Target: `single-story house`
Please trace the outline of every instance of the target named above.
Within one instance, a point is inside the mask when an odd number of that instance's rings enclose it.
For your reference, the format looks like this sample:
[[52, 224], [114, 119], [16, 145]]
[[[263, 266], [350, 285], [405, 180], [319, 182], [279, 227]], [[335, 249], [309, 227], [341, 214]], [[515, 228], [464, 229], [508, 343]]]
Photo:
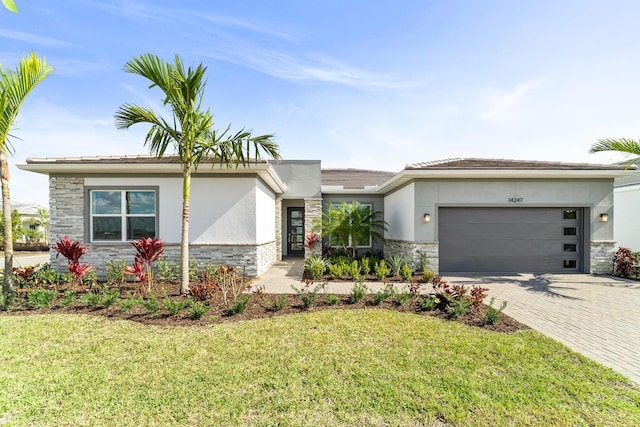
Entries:
[[[261, 161], [237, 168], [203, 164], [193, 174], [191, 191], [190, 256], [200, 263], [212, 262], [237, 265], [248, 276], [259, 276], [283, 256], [308, 255], [312, 252], [304, 245], [305, 235], [313, 230], [314, 223], [332, 203], [357, 201], [381, 212], [388, 225], [384, 245], [369, 241], [370, 249], [381, 249], [387, 255], [399, 255], [419, 269], [421, 258], [426, 258], [435, 272], [577, 272], [609, 273], [615, 245], [613, 237], [613, 179], [632, 174], [624, 166], [486, 159], [448, 159], [440, 161], [411, 164], [398, 173], [352, 169], [322, 169], [319, 160]], [[29, 158], [21, 169], [49, 175], [50, 186], [50, 230], [52, 242], [66, 235], [84, 242], [91, 251], [83, 258], [96, 267], [99, 276], [104, 274], [107, 260], [132, 259], [131, 240], [141, 236], [156, 236], [167, 242], [166, 256], [177, 262], [179, 254], [182, 182], [179, 162], [175, 157], [125, 156], [121, 157]], [[52, 255], [52, 264], [63, 270], [64, 261]], [[321, 244], [312, 251], [320, 254]]]
[[[618, 246], [629, 248], [635, 251], [640, 251], [640, 224], [639, 220], [640, 206], [640, 172], [636, 171], [632, 176], [621, 177], [614, 180], [614, 203], [616, 210], [616, 219], [614, 223], [614, 240], [616, 240]], [[636, 160], [634, 164], [638, 168], [640, 165], [640, 160]], [[625, 162], [621, 165], [627, 165], [629, 162]]]

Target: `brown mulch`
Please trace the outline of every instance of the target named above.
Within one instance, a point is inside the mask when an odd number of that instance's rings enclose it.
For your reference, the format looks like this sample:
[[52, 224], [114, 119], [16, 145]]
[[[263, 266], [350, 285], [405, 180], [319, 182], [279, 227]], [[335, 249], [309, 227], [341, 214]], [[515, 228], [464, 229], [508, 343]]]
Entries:
[[[228, 314], [219, 291], [207, 303], [211, 307], [202, 319], [195, 320], [190, 318], [186, 310], [172, 317], [163, 307], [158, 314], [148, 314], [139, 304], [126, 312], [122, 311], [118, 303], [106, 308], [98, 307], [85, 307], [77, 300], [72, 307], [60, 307], [58, 299], [52, 309], [34, 309], [24, 300], [19, 304], [15, 304], [7, 314], [24, 315], [43, 313], [69, 313], [95, 315], [128, 320], [150, 325], [178, 326], [190, 326], [242, 321], [306, 312], [314, 312], [324, 310], [349, 310], [358, 309], [362, 310], [381, 309], [413, 313], [457, 322], [495, 332], [510, 333], [531, 328], [504, 314], [494, 325], [485, 325], [483, 321], [485, 317], [486, 306], [483, 304], [477, 307], [472, 307], [466, 315], [456, 319], [452, 318], [445, 312], [437, 311], [421, 311], [411, 299], [403, 305], [398, 305], [393, 297], [377, 306], [373, 304], [373, 295], [369, 294], [358, 303], [350, 304], [348, 295], [339, 295], [340, 302], [332, 306], [327, 303], [323, 293], [319, 293], [315, 303], [310, 309], [304, 309], [300, 298], [295, 295], [287, 295], [284, 307], [277, 311], [272, 308], [272, 304], [279, 295], [254, 292], [244, 313], [232, 315]], [[165, 293], [172, 299], [185, 298], [179, 294], [179, 284], [163, 282], [155, 284], [152, 290], [162, 304]], [[130, 293], [138, 292], [139, 287], [131, 283], [126, 283], [120, 287], [120, 294], [123, 299]], [[66, 289], [62, 287], [58, 289], [60, 297]], [[20, 298], [24, 298], [25, 292], [20, 292]]]

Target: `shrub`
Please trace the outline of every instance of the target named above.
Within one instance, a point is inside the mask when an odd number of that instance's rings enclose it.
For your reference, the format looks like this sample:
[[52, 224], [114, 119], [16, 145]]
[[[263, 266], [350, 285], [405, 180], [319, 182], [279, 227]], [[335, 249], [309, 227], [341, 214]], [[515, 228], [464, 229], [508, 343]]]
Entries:
[[405, 263], [402, 267], [400, 271], [400, 275], [403, 280], [409, 282], [407, 281], [411, 281], [413, 275], [413, 271], [409, 265]]
[[281, 294], [283, 295], [279, 295], [271, 302], [270, 306], [273, 311], [281, 311], [286, 305], [287, 299], [287, 295]]
[[472, 288], [469, 292], [470, 297], [472, 300], [472, 305], [475, 306], [479, 306], [484, 300], [487, 296], [487, 295], [486, 291], [490, 290], [488, 288], [484, 288], [478, 285], [476, 285], [472, 287]]
[[405, 263], [403, 259], [401, 257], [397, 256], [387, 257], [386, 261], [388, 264], [390, 268], [390, 270], [394, 277], [399, 277], [400, 273], [400, 271]]
[[394, 286], [391, 284], [386, 284], [383, 290], [376, 292], [373, 296], [373, 304], [375, 305], [379, 305], [386, 300], [391, 297], [396, 293]]
[[371, 272], [370, 258], [364, 257], [361, 260], [361, 264], [362, 274], [366, 276], [367, 275]]
[[333, 306], [339, 303], [341, 300], [340, 296], [333, 294], [326, 294], [324, 297], [326, 302], [331, 306]]
[[126, 274], [133, 274], [138, 281], [147, 283], [147, 292], [151, 292], [152, 278], [153, 274], [152, 269], [154, 263], [162, 257], [165, 247], [165, 242], [156, 237], [143, 237], [130, 243], [136, 248], [136, 251], [133, 266], [125, 268]]
[[189, 286], [189, 294], [197, 301], [207, 302], [215, 293], [217, 285], [208, 281], [194, 283]]
[[205, 314], [209, 311], [210, 307], [204, 303], [200, 301], [194, 301], [192, 300], [189, 305], [189, 313], [191, 318], [195, 320], [201, 319]]
[[119, 297], [119, 290], [115, 288], [111, 288], [107, 285], [102, 287], [99, 304], [103, 307], [107, 308], [117, 301], [118, 301]]
[[168, 311], [171, 316], [175, 316], [181, 312], [182, 310], [186, 309], [189, 303], [186, 299], [181, 298], [175, 299], [171, 299], [164, 290], [163, 307]]
[[427, 283], [433, 280], [433, 278], [437, 275], [433, 271], [427, 268], [426, 268], [424, 269], [423, 270], [423, 281]]
[[72, 306], [74, 303], [76, 298], [77, 292], [73, 290], [67, 290], [69, 291], [65, 291], [62, 297], [59, 302], [59, 306], [65, 307]]
[[472, 300], [466, 299], [460, 299], [458, 300], [450, 300], [447, 309], [448, 312], [451, 317], [458, 318], [464, 316], [468, 311], [472, 303]]
[[50, 268], [50, 263], [45, 263], [39, 268], [38, 268], [32, 273], [31, 278], [35, 285], [45, 285], [49, 286], [53, 285], [56, 286], [62, 282], [62, 275], [56, 271]]
[[125, 299], [121, 300], [120, 303], [121, 310], [124, 312], [128, 311], [135, 306], [140, 304], [142, 302], [136, 297], [135, 297], [129, 293], [128, 293]]
[[156, 262], [157, 276], [158, 278], [168, 282], [176, 282], [178, 278], [180, 269], [179, 265], [172, 265], [168, 260], [161, 258]]
[[240, 314], [244, 313], [250, 300], [251, 300], [251, 295], [245, 294], [240, 297], [234, 300], [231, 304], [227, 310], [228, 315], [233, 315]]
[[492, 297], [489, 304], [486, 309], [484, 321], [484, 324], [494, 325], [500, 318], [503, 311], [507, 305], [507, 301], [503, 301], [499, 309], [497, 309], [492, 306], [495, 300], [495, 297]]
[[10, 309], [14, 303], [15, 302], [16, 294], [12, 292], [10, 293], [6, 293], [0, 292], [0, 310], [2, 311], [6, 311]]
[[341, 278], [343, 271], [342, 266], [339, 264], [329, 264], [329, 273], [332, 279], [336, 280]]
[[354, 283], [353, 287], [349, 296], [349, 301], [351, 304], [355, 304], [361, 301], [365, 297], [367, 290], [366, 285], [362, 281], [358, 281]]
[[320, 279], [323, 275], [328, 265], [328, 261], [317, 255], [310, 255], [305, 261], [305, 267], [309, 273], [311, 278], [314, 280]]
[[160, 303], [158, 299], [154, 293], [150, 293], [147, 297], [140, 302], [142, 306], [146, 312], [153, 315], [157, 314], [160, 310]]
[[113, 285], [121, 285], [125, 282], [126, 278], [126, 262], [123, 258], [118, 261], [114, 261], [108, 260], [106, 274], [107, 282]]
[[27, 287], [31, 284], [32, 280], [30, 280], [30, 277], [34, 271], [36, 267], [34, 266], [27, 267], [13, 267], [12, 271], [13, 273], [16, 284], [20, 289]]
[[237, 299], [247, 287], [247, 284], [241, 278], [237, 276], [235, 268], [231, 266], [226, 265], [224, 266], [219, 266], [216, 270], [215, 275], [216, 283], [222, 294], [224, 303], [226, 307], [229, 307], [230, 303], [236, 301]]
[[310, 250], [312, 253], [315, 246], [319, 241], [320, 243], [320, 237], [317, 233], [313, 232], [307, 234], [305, 238], [305, 242], [304, 246]]
[[81, 304], [87, 307], [92, 307], [97, 306], [100, 302], [101, 296], [93, 292], [85, 292], [80, 296], [79, 300]]
[[356, 281], [360, 280], [361, 276], [361, 267], [358, 261], [357, 260], [353, 260], [350, 265], [349, 273], [352, 279]]
[[57, 291], [53, 290], [45, 289], [34, 289], [28, 293], [28, 302], [36, 308], [49, 308], [52, 306], [55, 299], [57, 295]]
[[309, 309], [314, 305], [316, 300], [318, 296], [318, 293], [323, 286], [317, 286], [312, 289], [310, 288], [311, 282], [307, 282], [303, 287], [299, 289], [292, 285], [292, 289], [293, 289], [296, 295], [301, 301], [304, 309]]
[[410, 295], [412, 298], [416, 298], [418, 295], [420, 291], [422, 284], [416, 281], [411, 281], [408, 285], [408, 291]]
[[379, 280], [382, 280], [391, 273], [391, 270], [388, 264], [388, 263], [383, 260], [379, 260], [378, 264], [374, 264], [374, 273], [375, 277]]
[[632, 253], [629, 248], [624, 248], [620, 247], [616, 252], [614, 256], [614, 264], [613, 275], [624, 278], [630, 278], [635, 275], [637, 269], [633, 266], [637, 264], [638, 260]]
[[419, 308], [424, 311], [433, 311], [436, 307], [440, 300], [434, 295], [427, 295], [425, 296], [417, 296], [416, 301]]
[[411, 300], [411, 294], [408, 292], [404, 291], [402, 292], [397, 294], [396, 296], [396, 300], [397, 304], [401, 306], [405, 304], [410, 298]]
[[83, 291], [85, 290], [85, 286], [81, 279], [92, 269], [88, 264], [80, 264], [80, 258], [89, 251], [88, 249], [78, 241], [72, 241], [67, 235], [51, 247], [57, 252], [56, 257], [63, 255], [68, 260], [67, 264], [67, 268], [72, 276], [73, 278], [74, 285], [81, 285]]
[[198, 280], [198, 266], [196, 261], [194, 260], [190, 260], [189, 265], [189, 280], [190, 282]]

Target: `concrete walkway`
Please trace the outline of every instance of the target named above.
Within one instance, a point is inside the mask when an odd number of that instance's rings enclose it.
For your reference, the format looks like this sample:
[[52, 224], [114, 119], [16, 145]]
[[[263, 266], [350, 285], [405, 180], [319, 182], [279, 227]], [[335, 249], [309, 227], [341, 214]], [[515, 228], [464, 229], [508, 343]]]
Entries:
[[[583, 274], [528, 274], [506, 275], [445, 275], [447, 282], [468, 285], [481, 285], [490, 289], [488, 295], [497, 297], [494, 306], [498, 306], [505, 299], [508, 303], [505, 313], [521, 322], [566, 345], [570, 348], [626, 376], [640, 385], [640, 304], [640, 282], [626, 280], [605, 276], [595, 276]], [[304, 264], [304, 260], [292, 258], [277, 263], [254, 282], [253, 286], [263, 286], [266, 293], [293, 293], [292, 285], [298, 288], [303, 285], [301, 281]], [[326, 292], [346, 294], [351, 291], [352, 283], [331, 283], [327, 285]], [[373, 293], [382, 288], [383, 284], [367, 284]]]

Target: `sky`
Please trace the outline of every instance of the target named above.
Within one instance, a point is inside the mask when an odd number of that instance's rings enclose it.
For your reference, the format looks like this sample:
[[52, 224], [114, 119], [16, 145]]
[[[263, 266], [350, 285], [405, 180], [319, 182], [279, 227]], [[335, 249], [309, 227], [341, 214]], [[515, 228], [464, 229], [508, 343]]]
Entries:
[[143, 142], [149, 126], [141, 124], [124, 131], [115, 129], [113, 115], [122, 103], [133, 103], [163, 111], [161, 93], [141, 77], [123, 72], [126, 61], [148, 52], [171, 62], [178, 53], [187, 65], [205, 64], [207, 81], [204, 103], [215, 115], [216, 128], [251, 129], [255, 135], [274, 134], [284, 159], [320, 159], [324, 168], [355, 168], [397, 171], [412, 163], [457, 157], [472, 157], [602, 163], [624, 160], [618, 153], [588, 154], [590, 146], [602, 137], [640, 137], [640, 34], [637, 30], [640, 1], [541, 0], [407, 0], [379, 1], [343, 0], [267, 1], [65, 0], [16, 0], [18, 15], [0, 7], [0, 65], [13, 70], [21, 58], [33, 50], [55, 68], [55, 74], [41, 83], [26, 99], [13, 130], [15, 153], [11, 159], [11, 200], [48, 205], [48, 177], [16, 169], [29, 158], [137, 154], [149, 153]]

